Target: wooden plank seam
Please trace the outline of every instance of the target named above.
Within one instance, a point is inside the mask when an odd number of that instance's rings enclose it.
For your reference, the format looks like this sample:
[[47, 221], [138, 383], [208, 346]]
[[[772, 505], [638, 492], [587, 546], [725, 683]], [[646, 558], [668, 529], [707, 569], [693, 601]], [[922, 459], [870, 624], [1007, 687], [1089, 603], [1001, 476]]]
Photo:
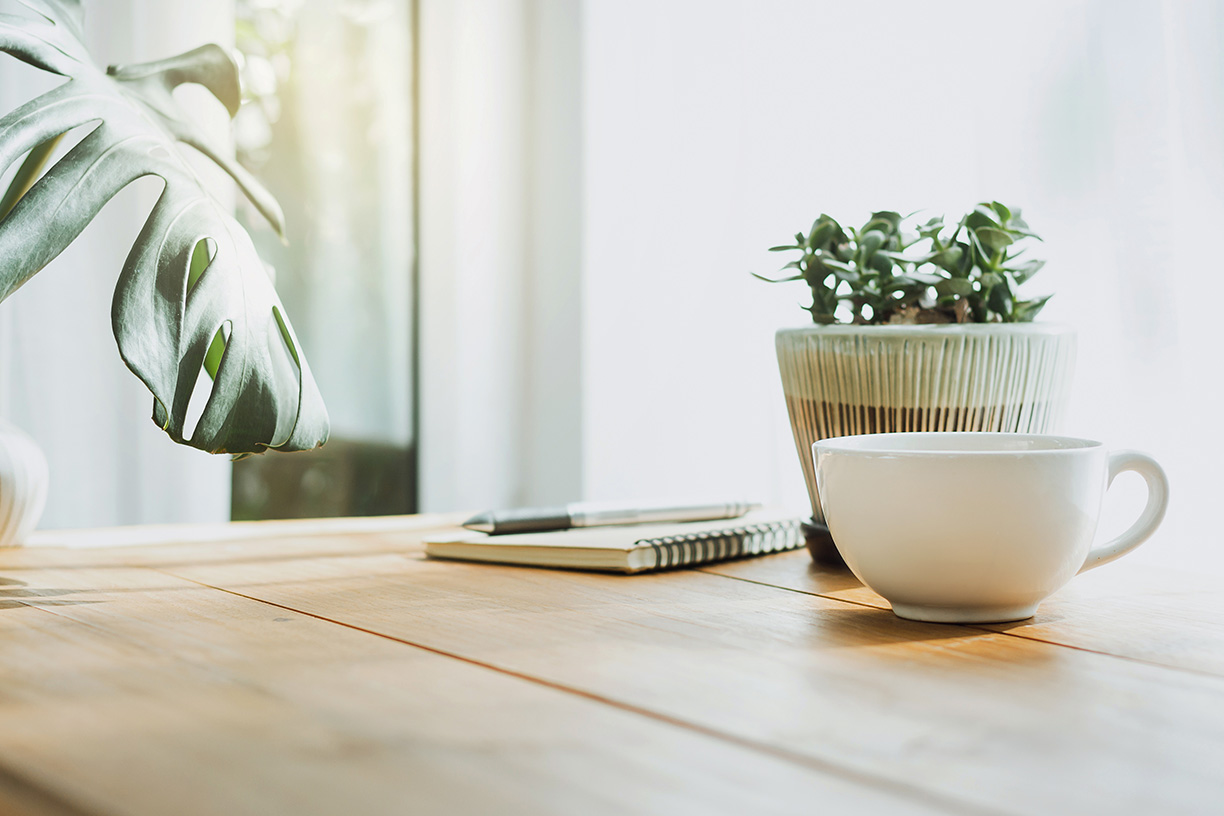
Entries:
[[508, 676], [564, 693], [579, 697], [767, 755], [806, 768], [826, 773], [877, 790], [885, 789], [913, 800], [943, 809], [947, 812], [975, 816], [1012, 816], [1009, 812], [986, 808], [976, 803], [970, 803], [888, 777], [865, 773], [855, 769], [730, 733], [660, 712], [650, 710], [589, 691], [401, 638], [276, 602], [210, 584], [162, 569], [153, 569], [170, 577], [191, 582], [203, 587], [367, 634]]

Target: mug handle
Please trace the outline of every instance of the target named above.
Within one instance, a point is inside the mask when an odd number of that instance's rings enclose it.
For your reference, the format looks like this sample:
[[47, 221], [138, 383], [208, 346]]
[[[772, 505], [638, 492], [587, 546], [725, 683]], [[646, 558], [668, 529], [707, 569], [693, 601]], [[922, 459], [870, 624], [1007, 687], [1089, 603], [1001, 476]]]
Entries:
[[1162, 521], [1167, 508], [1169, 489], [1167, 477], [1159, 464], [1148, 455], [1135, 451], [1124, 450], [1110, 453], [1107, 489], [1118, 475], [1126, 470], [1138, 473], [1146, 482], [1148, 493], [1146, 506], [1137, 521], [1121, 535], [1091, 550], [1079, 572], [1083, 572], [1114, 560], [1137, 547], [1151, 536]]

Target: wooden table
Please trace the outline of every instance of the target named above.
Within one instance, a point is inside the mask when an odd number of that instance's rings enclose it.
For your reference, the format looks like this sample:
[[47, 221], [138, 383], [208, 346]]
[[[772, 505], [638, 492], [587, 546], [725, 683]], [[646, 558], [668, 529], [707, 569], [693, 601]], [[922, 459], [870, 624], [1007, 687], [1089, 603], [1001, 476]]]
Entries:
[[[819, 570], [800, 552], [681, 572], [625, 577], [433, 561], [421, 555], [420, 536], [454, 518], [417, 518], [41, 534], [40, 547], [0, 552], [0, 814], [397, 814], [812, 813], [1117, 814], [1224, 813], [1224, 589], [1215, 579], [1155, 571], [1124, 562], [1081, 576], [1021, 624], [970, 627], [902, 622], [847, 573]], [[91, 548], [93, 544], [139, 541], [146, 546]]]

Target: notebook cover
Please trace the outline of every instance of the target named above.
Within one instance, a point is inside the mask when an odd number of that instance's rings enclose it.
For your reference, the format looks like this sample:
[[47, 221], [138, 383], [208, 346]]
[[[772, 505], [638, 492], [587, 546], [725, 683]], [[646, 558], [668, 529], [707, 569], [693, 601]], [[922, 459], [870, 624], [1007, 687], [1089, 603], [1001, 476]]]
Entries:
[[574, 529], [566, 531], [493, 536], [464, 530], [435, 534], [425, 540], [426, 554], [430, 557], [521, 565], [626, 572], [637, 572], [678, 567], [795, 549], [803, 544], [798, 519], [789, 514], [772, 511], [756, 511], [737, 519], [667, 524], [625, 525]]

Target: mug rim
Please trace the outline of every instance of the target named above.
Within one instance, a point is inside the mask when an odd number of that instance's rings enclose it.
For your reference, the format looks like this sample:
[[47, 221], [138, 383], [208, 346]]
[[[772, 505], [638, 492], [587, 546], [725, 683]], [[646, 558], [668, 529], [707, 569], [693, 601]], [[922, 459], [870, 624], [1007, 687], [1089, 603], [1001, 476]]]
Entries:
[[[832, 437], [814, 442], [812, 446], [814, 452], [833, 452], [863, 455], [908, 456], [961, 456], [1070, 455], [1103, 448], [1103, 443], [1085, 438], [1048, 434], [959, 431], [922, 431], [863, 434]], [[996, 441], [1041, 443], [1041, 446], [1017, 449], [1016, 447], [952, 448], [939, 446], [940, 441], [949, 442], [956, 439], [988, 443]], [[889, 441], [931, 441], [933, 445], [917, 447], [900, 447], [889, 445]]]

